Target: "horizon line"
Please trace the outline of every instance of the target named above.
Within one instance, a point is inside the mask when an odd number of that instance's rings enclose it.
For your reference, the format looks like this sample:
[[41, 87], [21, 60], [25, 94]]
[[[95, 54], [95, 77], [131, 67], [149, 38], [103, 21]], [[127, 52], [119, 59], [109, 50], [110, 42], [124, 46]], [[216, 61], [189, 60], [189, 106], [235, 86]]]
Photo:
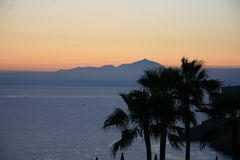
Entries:
[[[51, 69], [50, 67], [45, 69], [40, 67], [38, 68], [40, 69], [1, 69], [0, 67], [0, 72], [55, 72], [63, 70], [69, 70], [81, 67], [82, 68], [92, 67], [95, 68], [100, 68], [106, 66], [112, 66], [115, 68], [116, 68], [124, 64], [131, 64], [142, 61], [147, 61], [151, 62], [156, 63], [165, 67], [169, 67], [178, 68], [180, 67], [180, 64], [169, 65], [164, 63], [161, 63], [158, 61], [150, 59], [148, 59], [145, 57], [140, 59], [139, 59], [131, 61], [132, 62], [125, 62], [118, 64], [109, 64], [91, 65], [77, 65], [73, 66], [65, 67], [60, 68], [60, 67], [56, 69], [57, 68]], [[203, 68], [210, 69], [240, 69], [240, 65], [205, 65], [206, 64], [204, 60], [203, 62]], [[41, 66], [40, 65], [37, 65], [37, 66]], [[42, 66], [44, 66], [45, 65], [41, 65]], [[30, 66], [29, 68], [31, 68]], [[34, 68], [34, 65], [33, 66]]]
[[[63, 70], [67, 71], [72, 69], [80, 67], [84, 68], [91, 67], [96, 68], [100, 68], [106, 65], [101, 65], [103, 66], [78, 66], [70, 68], [63, 69], [59, 69], [55, 70], [57, 69], [41, 70], [42, 69], [36, 70], [7, 70], [3, 69], [3, 70], [0, 69], [1, 74], [3, 72], [57, 72]], [[240, 69], [240, 66], [206, 66], [202, 68], [209, 69]], [[181, 66], [171, 66], [163, 65], [161, 66], [168, 67], [178, 68]], [[118, 66], [117, 67], [113, 65], [116, 69]]]

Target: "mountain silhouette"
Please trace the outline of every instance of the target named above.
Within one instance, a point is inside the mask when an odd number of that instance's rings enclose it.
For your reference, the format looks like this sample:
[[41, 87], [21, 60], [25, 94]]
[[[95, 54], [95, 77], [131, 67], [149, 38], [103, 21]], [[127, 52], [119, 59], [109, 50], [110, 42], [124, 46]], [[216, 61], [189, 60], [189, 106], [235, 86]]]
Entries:
[[134, 62], [130, 64], [123, 64], [117, 67], [117, 69], [118, 69], [133, 70], [131, 69], [135, 70], [136, 69], [143, 70], [152, 68], [161, 67], [163, 66], [159, 64], [159, 63], [145, 59], [144, 59], [136, 62]]
[[106, 65], [99, 67], [78, 67], [66, 70], [59, 70], [59, 72], [77, 71], [114, 71], [123, 70], [128, 71], [132, 70], [137, 71], [142, 71], [148, 69], [159, 67], [162, 67], [162, 65], [156, 62], [146, 59], [142, 59], [142, 60], [127, 64], [122, 64], [116, 67], [112, 65]]
[[116, 67], [112, 65], [106, 65], [99, 67], [78, 67], [66, 70], [61, 70], [54, 72], [0, 72], [0, 85], [49, 85], [82, 86], [136, 86], [137, 84], [136, 82], [137, 80], [143, 72], [145, 70], [158, 67], [163, 67], [159, 63], [145, 59], [127, 64], [122, 64]]
[[[4, 71], [0, 72], [0, 85], [49, 85], [72, 86], [122, 86], [126, 87], [129, 86], [136, 87], [138, 78], [142, 75], [144, 70], [150, 69], [152, 68], [163, 67], [162, 65], [156, 62], [147, 59], [143, 59], [132, 63], [122, 64], [118, 66], [109, 65], [105, 65], [100, 67], [78, 67], [65, 70], [61, 70], [54, 72], [8, 72]], [[240, 85], [240, 68], [207, 68], [210, 77], [222, 81], [225, 86], [232, 85]]]

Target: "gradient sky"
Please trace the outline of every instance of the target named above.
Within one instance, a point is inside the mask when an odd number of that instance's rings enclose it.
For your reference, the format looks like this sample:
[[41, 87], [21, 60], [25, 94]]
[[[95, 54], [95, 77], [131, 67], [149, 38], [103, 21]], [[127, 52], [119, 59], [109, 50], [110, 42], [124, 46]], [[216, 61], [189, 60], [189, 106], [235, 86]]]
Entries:
[[65, 69], [78, 66], [100, 66], [106, 64], [118, 65], [122, 63], [126, 63], [145, 58], [153, 60], [165, 65], [172, 66], [178, 65], [181, 57], [197, 58], [205, 61], [207, 66], [218, 67], [240, 67], [240, 5], [239, 0], [0, 0], [0, 70], [32, 70], [37, 71]]

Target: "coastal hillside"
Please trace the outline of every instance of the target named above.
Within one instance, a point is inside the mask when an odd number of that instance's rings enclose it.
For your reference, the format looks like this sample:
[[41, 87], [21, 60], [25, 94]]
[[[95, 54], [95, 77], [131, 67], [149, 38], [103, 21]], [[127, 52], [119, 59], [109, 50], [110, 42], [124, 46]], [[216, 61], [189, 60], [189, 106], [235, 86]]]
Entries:
[[[206, 139], [208, 140], [207, 144], [211, 147], [219, 151], [228, 155], [231, 155], [232, 151], [232, 132], [231, 125], [224, 125], [227, 123], [226, 119], [222, 118], [222, 119], [217, 118], [219, 119], [213, 119], [207, 120], [203, 122], [199, 125], [191, 129], [192, 136], [192, 141], [196, 141], [200, 142], [201, 140]], [[240, 140], [239, 138], [237, 143], [240, 145]], [[237, 123], [240, 124], [240, 122], [239, 120], [239, 123]], [[239, 125], [239, 129], [240, 127], [240, 125]]]

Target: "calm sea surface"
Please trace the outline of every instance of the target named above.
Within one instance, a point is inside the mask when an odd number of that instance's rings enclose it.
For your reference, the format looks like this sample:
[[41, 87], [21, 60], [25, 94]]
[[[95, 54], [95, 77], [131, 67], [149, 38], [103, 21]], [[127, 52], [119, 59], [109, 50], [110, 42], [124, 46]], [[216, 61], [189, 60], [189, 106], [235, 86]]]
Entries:
[[[0, 86], [0, 159], [3, 160], [95, 160], [96, 155], [101, 160], [108, 160], [112, 159], [110, 151], [111, 144], [119, 138], [119, 133], [112, 131], [103, 131], [101, 128], [105, 118], [113, 111], [115, 107], [122, 107], [126, 109], [125, 105], [118, 94], [120, 92], [125, 92], [134, 88], [102, 87], [62, 87], [18, 86]], [[194, 160], [214, 160], [217, 154], [220, 160], [226, 160], [230, 159], [208, 148], [202, 151], [199, 150], [199, 144], [193, 144], [192, 151], [192, 156]], [[145, 149], [142, 139], [139, 138], [128, 150], [124, 151], [126, 160], [136, 160], [145, 159]], [[183, 159], [184, 153], [180, 151], [175, 151], [167, 144], [167, 159], [171, 160]], [[158, 153], [159, 147], [158, 143], [153, 143], [153, 152]], [[120, 158], [118, 153], [116, 159]]]

